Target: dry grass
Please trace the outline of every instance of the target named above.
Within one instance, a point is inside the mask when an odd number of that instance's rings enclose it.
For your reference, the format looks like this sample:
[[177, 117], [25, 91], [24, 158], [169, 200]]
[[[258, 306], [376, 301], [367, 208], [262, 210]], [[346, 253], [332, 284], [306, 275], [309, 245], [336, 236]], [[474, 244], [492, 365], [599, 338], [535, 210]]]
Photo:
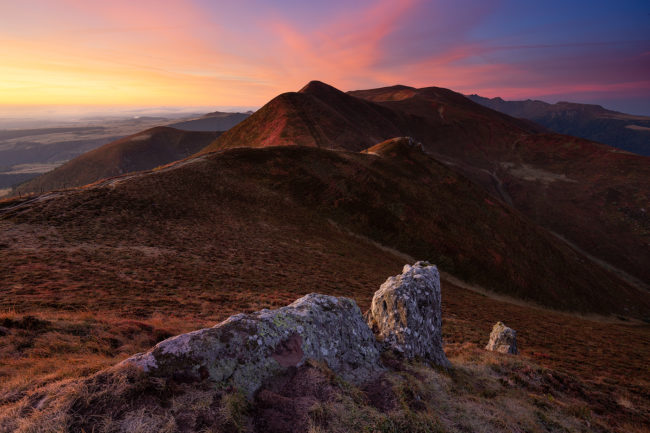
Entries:
[[[648, 325], [630, 325], [601, 322], [495, 300], [444, 282], [443, 289], [443, 328], [447, 354], [455, 367], [449, 373], [388, 359], [393, 371], [386, 380], [391, 386], [377, 385], [387, 402], [376, 403], [366, 389], [359, 390], [335, 379], [337, 396], [312, 402], [304, 422], [313, 432], [374, 431], [396, 432], [407, 431], [489, 432], [493, 431], [568, 432], [595, 431], [642, 432], [650, 426], [649, 376], [646, 367]], [[114, 372], [92, 374], [111, 366], [127, 356], [145, 350], [166, 336], [214, 324], [199, 313], [177, 317], [171, 307], [164, 312], [142, 320], [83, 312], [42, 312], [31, 316], [12, 312], [0, 314], [0, 325], [6, 328], [0, 360], [0, 431], [58, 431], [52, 426], [61, 425], [60, 431], [79, 431], [71, 428], [85, 412], [94, 431], [185, 431], [179, 426], [191, 418], [192, 423], [204, 422], [216, 431], [260, 431], [259, 419], [266, 419], [259, 402], [250, 407], [236, 394], [216, 394], [210, 389], [171, 383], [160, 383], [130, 373], [125, 376]], [[495, 320], [504, 320], [519, 331], [520, 357], [489, 353], [481, 349]], [[605, 339], [618, 342], [616, 347], [595, 343]], [[51, 428], [38, 430], [39, 424]]]
[[[566, 245], [505, 206], [491, 200], [480, 188], [420, 153], [384, 157], [301, 148], [268, 149], [238, 149], [206, 156], [194, 163], [135, 177], [118, 183], [64, 193], [4, 212], [0, 224], [0, 267], [8, 296], [0, 304], [21, 311], [39, 301], [43, 308], [88, 309], [88, 299], [114, 301], [127, 296], [129, 301], [99, 309], [137, 308], [132, 297], [139, 292], [159, 291], [162, 284], [169, 288], [169, 302], [179, 301], [175, 288], [188, 295], [188, 308], [195, 308], [199, 292], [225, 293], [249, 284], [260, 290], [272, 290], [296, 283], [295, 272], [307, 281], [298, 283], [321, 292], [333, 287], [350, 294], [388, 274], [357, 271], [364, 279], [345, 277], [356, 263], [380, 269], [395, 256], [386, 251], [377, 251], [348, 233], [361, 236], [414, 257], [428, 259], [454, 275], [497, 292], [562, 309], [642, 317], [650, 306], [650, 298], [586, 259]], [[322, 275], [332, 274], [313, 284], [304, 268]], [[49, 290], [53, 296], [49, 303], [42, 302], [42, 294]], [[19, 201], [0, 203], [0, 207], [17, 205]], [[247, 308], [236, 304], [235, 311]]]
[[[362, 155], [323, 155], [321, 151], [273, 150], [250, 154], [244, 149], [181, 171], [175, 170], [110, 187], [76, 191], [17, 210], [0, 227], [0, 333], [0, 416], [3, 430], [39, 431], [36, 426], [73, 425], [78, 414], [104, 414], [102, 419], [90, 419], [96, 431], [118, 431], [122, 429], [177, 428], [184, 412], [198, 418], [196, 407], [208, 407], [206, 423], [227, 431], [248, 430], [258, 408], [242, 407], [234, 396], [229, 404], [203, 390], [187, 390], [151, 383], [128, 399], [114, 393], [96, 400], [101, 387], [91, 385], [105, 374], [82, 380], [132, 354], [146, 349], [166, 336], [211, 325], [233, 314], [283, 306], [311, 291], [353, 298], [366, 310], [374, 292], [387, 276], [400, 272], [405, 260], [383, 244], [422, 259], [436, 260], [442, 269], [464, 262], [493, 283], [504, 282], [524, 290], [532, 280], [542, 280], [559, 300], [568, 295], [549, 282], [545, 269], [560, 279], [564, 274], [552, 264], [570, 256], [537, 237], [527, 238], [522, 250], [512, 250], [520, 238], [515, 229], [525, 232], [530, 227], [498, 206], [484, 214], [504, 224], [477, 225], [469, 203], [462, 213], [453, 201], [436, 223], [416, 214], [421, 185], [412, 186], [408, 170]], [[443, 282], [443, 330], [448, 352], [458, 367], [455, 376], [438, 372], [398, 371], [391, 381], [409, 405], [388, 419], [364, 400], [361, 391], [346, 387], [339, 403], [321, 400], [313, 409], [312, 431], [334, 431], [356, 426], [362, 431], [434, 430], [440, 426], [451, 431], [482, 430], [473, 420], [488, 420], [493, 431], [555, 430], [562, 426], [609, 424], [616, 431], [641, 431], [649, 425], [650, 325], [634, 322], [592, 320], [492, 298]], [[492, 360], [482, 352], [493, 323], [500, 320], [517, 330], [522, 356]], [[386, 195], [374, 195], [376, 182], [388, 191], [398, 185], [375, 177], [379, 169], [391, 173], [403, 170], [405, 194], [392, 200], [391, 210], [384, 207]], [[421, 412], [402, 384], [417, 373], [426, 379], [424, 392], [440, 404]], [[453, 177], [431, 176], [444, 194], [478, 194], [469, 183], [443, 190]], [[597, 290], [579, 278], [589, 269], [573, 270], [566, 262], [564, 271], [583, 290]], [[44, 395], [70, 395], [45, 405]], [[115, 407], [104, 410], [98, 404], [109, 399]], [[514, 420], [516, 426], [497, 424], [499, 419]], [[413, 214], [400, 221], [399, 215], [410, 208]], [[537, 275], [515, 271], [535, 267]], [[536, 259], [523, 262], [524, 249]], [[455, 396], [461, 396], [462, 406], [453, 406]], [[442, 212], [435, 200], [429, 208]], [[491, 367], [505, 361], [503, 371]], [[437, 250], [443, 242], [451, 252]], [[520, 399], [526, 409], [517, 414]], [[345, 421], [347, 412], [358, 414]], [[150, 395], [151, 402], [138, 400]]]
[[323, 364], [311, 362], [271, 383], [250, 403], [237, 391], [216, 391], [203, 384], [182, 384], [148, 377], [132, 368], [113, 368], [84, 379], [45, 386], [11, 405], [5, 405], [0, 413], [0, 431], [21, 433], [66, 431], [121, 432], [285, 432], [391, 432], [526, 432], [642, 432], [648, 425], [642, 412], [623, 409], [615, 417], [595, 411], [590, 400], [596, 388], [574, 378], [540, 367], [526, 359], [486, 352], [469, 343], [447, 348], [453, 367], [447, 372], [414, 362], [407, 363], [394, 358], [385, 359], [392, 367], [374, 384], [380, 391], [357, 387], [341, 380]]
[[185, 318], [158, 315], [140, 321], [107, 315], [98, 316], [91, 313], [75, 313], [67, 312], [38, 314], [38, 317], [9, 312], [0, 314], [0, 325], [6, 335], [1, 337], [3, 343], [0, 349], [0, 404], [8, 404], [19, 400], [34, 390], [53, 383], [86, 376], [113, 365], [128, 356], [146, 350], [160, 341], [174, 335], [211, 324], [197, 319], [188, 322]]

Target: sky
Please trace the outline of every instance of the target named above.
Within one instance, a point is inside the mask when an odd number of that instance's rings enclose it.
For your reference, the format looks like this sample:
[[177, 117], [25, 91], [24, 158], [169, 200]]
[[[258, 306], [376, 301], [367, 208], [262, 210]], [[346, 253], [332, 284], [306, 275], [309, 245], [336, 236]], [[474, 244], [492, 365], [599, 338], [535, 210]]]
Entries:
[[650, 1], [540, 0], [431, 0], [340, 0], [318, 1], [292, 0], [174, 0], [102, 1], [80, 0], [0, 0], [0, 113], [15, 107], [51, 106], [148, 107], [259, 107], [281, 92], [298, 90], [310, 80], [318, 79], [345, 91], [401, 84], [417, 87], [441, 86], [466, 94], [475, 93], [489, 97], [594, 103], [625, 112], [650, 115]]

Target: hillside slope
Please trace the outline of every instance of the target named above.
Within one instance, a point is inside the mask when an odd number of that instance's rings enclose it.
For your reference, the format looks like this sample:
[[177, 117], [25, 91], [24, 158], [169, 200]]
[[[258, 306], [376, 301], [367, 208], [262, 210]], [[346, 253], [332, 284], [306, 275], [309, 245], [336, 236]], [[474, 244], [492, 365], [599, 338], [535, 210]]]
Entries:
[[558, 133], [571, 135], [603, 143], [627, 151], [646, 156], [650, 156], [650, 117], [632, 115], [609, 110], [597, 105], [562, 102], [551, 104], [536, 100], [506, 101], [501, 98], [487, 98], [476, 95], [468, 95], [469, 99], [482, 105], [514, 117], [528, 119]]
[[311, 82], [298, 92], [286, 93], [277, 96], [250, 117], [225, 133], [203, 150], [205, 152], [236, 147], [263, 147], [283, 145], [295, 145], [354, 151], [360, 151], [381, 141], [404, 134], [400, 125], [404, 124], [400, 114], [357, 98], [351, 98], [339, 90], [320, 82]]
[[107, 144], [77, 157], [49, 172], [16, 187], [13, 192], [14, 195], [76, 187], [95, 182], [99, 180], [131, 172], [151, 169], [183, 158], [196, 152], [218, 137], [219, 133], [213, 132], [195, 132], [183, 131], [168, 127], [154, 127]]
[[[561, 308], [643, 315], [649, 310], [647, 294], [636, 292], [464, 178], [424, 154], [407, 138], [383, 142], [360, 154], [301, 147], [226, 150], [190, 159], [150, 172], [133, 173], [77, 189], [0, 201], [0, 333], [0, 378], [0, 432], [17, 432], [56, 427], [63, 431], [161, 430], [158, 420], [168, 427], [242, 431], [245, 420], [254, 420], [260, 432], [270, 433], [269, 420], [286, 420], [274, 431], [304, 431], [303, 424], [311, 421], [323, 431], [378, 431], [479, 431], [488, 424], [493, 431], [507, 431], [512, 424], [531, 431], [644, 432], [649, 422], [648, 324], [626, 319], [577, 317], [494, 295], [495, 291]], [[454, 368], [447, 373], [416, 364], [389, 363], [396, 373], [361, 390], [351, 387], [328, 374], [288, 377], [288, 381], [272, 385], [249, 406], [233, 395], [204, 390], [199, 383], [150, 381], [98, 372], [175, 334], [211, 326], [233, 314], [281, 306], [312, 291], [354, 298], [364, 311], [378, 286], [413, 260], [405, 252], [438, 262], [440, 268], [492, 288], [488, 297], [443, 273], [442, 296], [445, 351]], [[496, 320], [504, 320], [517, 331], [520, 357], [497, 356], [482, 349]], [[323, 389], [335, 391], [333, 399], [319, 400]], [[624, 310], [631, 303], [637, 311]]]
[[[424, 142], [426, 149], [486, 188], [545, 227], [576, 244], [588, 253], [620, 268], [637, 278], [636, 283], [648, 289], [650, 282], [650, 248], [650, 216], [644, 211], [650, 199], [650, 158], [629, 154], [595, 142], [559, 134], [543, 133], [519, 133], [506, 115], [500, 122], [492, 111], [483, 117], [485, 124], [481, 127], [472, 127], [474, 138], [468, 139], [457, 133], [458, 140], [455, 145], [435, 139]], [[473, 103], [456, 93], [454, 99], [448, 95], [453, 92], [432, 88], [419, 89], [407, 97], [396, 97], [390, 88], [350, 93], [370, 99], [397, 110], [435, 118], [435, 111], [426, 108], [427, 104], [454, 111], [456, 123], [468, 126], [464, 118], [477, 120], [480, 112]]]
[[[313, 266], [336, 269], [336, 262], [348, 256], [351, 243], [358, 243], [360, 236], [406, 254], [438, 263], [443, 270], [493, 291], [559, 309], [641, 316], [649, 313], [650, 298], [593, 263], [473, 184], [412, 146], [403, 138], [371, 148], [367, 154], [336, 152], [294, 146], [263, 149], [236, 149], [189, 159], [162, 170], [108, 180], [90, 188], [3, 203], [2, 218], [12, 223], [52, 229], [51, 248], [68, 250], [72, 258], [62, 261], [62, 269], [36, 282], [37, 287], [80, 285], [69, 280], [84, 269], [66, 267], [80, 252], [77, 248], [91, 240], [111, 250], [127, 244], [187, 250], [189, 244], [193, 255], [213, 254], [214, 267], [207, 272], [184, 268], [177, 270], [198, 290], [205, 283], [230, 285], [229, 273], [219, 272], [224, 260], [254, 260], [259, 253], [269, 262], [269, 274], [250, 286], [274, 287], [283, 283], [275, 264], [279, 261], [291, 263], [285, 271], [313, 274]], [[3, 265], [18, 270], [4, 274], [6, 287], [21, 287], [11, 292], [13, 305], [19, 309], [23, 290], [35, 290], [31, 274], [18, 265], [25, 255], [5, 249]], [[101, 284], [82, 285], [87, 296], [94, 299], [96, 287], [122, 287], [124, 273], [128, 269], [148, 268], [132, 256], [120, 264], [119, 253], [114, 254], [120, 273], [103, 275]], [[150, 276], [128, 280], [133, 289], [145, 293], [156, 280]], [[319, 245], [326, 240], [328, 253], [320, 257], [309, 257], [309, 238]], [[89, 302], [67, 295], [56, 302]], [[236, 249], [224, 257], [224, 243]], [[171, 278], [168, 268], [162, 277], [167, 281]], [[306, 259], [307, 269], [297, 270]], [[46, 261], [47, 254], [36, 261]]]
[[453, 91], [434, 87], [419, 89], [401, 86], [344, 93], [320, 82], [311, 82], [298, 93], [288, 93], [278, 96], [249, 118], [211, 143], [203, 152], [227, 148], [251, 146], [299, 145], [357, 151], [394, 136], [410, 136], [423, 143], [425, 151], [482, 186], [493, 195], [523, 212], [539, 224], [565, 238], [609, 266], [613, 265], [621, 275], [640, 287], [648, 288], [650, 284], [650, 217], [645, 210], [650, 199], [650, 166], [648, 158], [623, 152], [601, 144], [569, 136], [547, 133], [530, 122], [513, 118], [482, 106]]
[[175, 123], [168, 125], [170, 127], [187, 131], [225, 131], [233, 127], [250, 116], [251, 112], [243, 113], [217, 112], [212, 112], [198, 118]]

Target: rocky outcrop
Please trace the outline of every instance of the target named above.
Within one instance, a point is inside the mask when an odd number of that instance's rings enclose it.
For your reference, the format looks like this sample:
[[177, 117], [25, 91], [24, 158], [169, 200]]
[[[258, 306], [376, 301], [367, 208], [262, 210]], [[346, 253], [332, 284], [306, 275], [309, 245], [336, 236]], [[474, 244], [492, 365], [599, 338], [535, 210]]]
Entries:
[[517, 354], [518, 352], [516, 341], [516, 331], [508, 327], [503, 322], [497, 322], [494, 326], [490, 335], [489, 341], [485, 349], [490, 351], [494, 351], [502, 353]]
[[436, 365], [447, 367], [449, 363], [442, 347], [441, 293], [439, 273], [437, 267], [426, 262], [419, 261], [412, 266], [405, 264], [402, 274], [388, 278], [374, 295], [367, 317], [367, 321], [384, 347], [400, 353], [408, 359], [420, 358]]
[[406, 264], [402, 274], [388, 279], [374, 295], [368, 320], [376, 335], [365, 322], [354, 300], [317, 294], [310, 294], [285, 307], [274, 310], [265, 309], [251, 314], [238, 314], [212, 327], [180, 335], [163, 341], [147, 352], [135, 355], [122, 363], [138, 366], [148, 374], [156, 377], [171, 378], [180, 382], [210, 381], [218, 388], [233, 386], [250, 396], [267, 381], [293, 367], [299, 367], [309, 359], [326, 362], [329, 368], [348, 381], [359, 383], [372, 379], [384, 369], [379, 358], [381, 347], [399, 352], [409, 359], [419, 358], [434, 364], [447, 367], [449, 363], [442, 348], [440, 279], [437, 268], [426, 262], [418, 262], [412, 266]]
[[350, 299], [317, 294], [310, 294], [285, 307], [274, 310], [265, 309], [255, 313], [235, 315], [211, 328], [203, 329], [174, 337], [161, 342], [148, 352], [136, 355], [123, 362], [140, 367], [149, 374], [162, 377], [172, 377], [179, 381], [213, 381], [219, 387], [231, 385], [237, 387], [250, 396], [269, 378], [295, 366], [301, 366], [307, 359], [324, 360], [332, 370], [351, 382], [362, 382], [382, 370], [379, 352], [375, 338], [366, 324], [356, 303]]

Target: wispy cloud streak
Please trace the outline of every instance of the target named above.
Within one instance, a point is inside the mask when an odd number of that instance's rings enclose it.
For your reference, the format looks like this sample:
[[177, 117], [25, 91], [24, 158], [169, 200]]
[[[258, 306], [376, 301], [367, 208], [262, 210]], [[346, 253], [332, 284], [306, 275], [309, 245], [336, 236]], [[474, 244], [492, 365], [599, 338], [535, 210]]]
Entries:
[[561, 98], [576, 95], [589, 102], [608, 100], [650, 101], [647, 73], [650, 68], [650, 39], [639, 16], [647, 9], [597, 5], [590, 8], [564, 7], [562, 17], [546, 13], [532, 19], [521, 4], [506, 0], [445, 2], [440, 0], [365, 0], [308, 5], [290, 0], [248, 0], [238, 3], [220, 4], [203, 0], [89, 2], [78, 0], [37, 0], [28, 4], [2, 2], [0, 12], [5, 22], [0, 29], [0, 104], [43, 103], [169, 105], [260, 105], [279, 92], [297, 89], [310, 79], [320, 79], [346, 90], [399, 83], [420, 86], [439, 85], [463, 92], [510, 98], [534, 97]]

